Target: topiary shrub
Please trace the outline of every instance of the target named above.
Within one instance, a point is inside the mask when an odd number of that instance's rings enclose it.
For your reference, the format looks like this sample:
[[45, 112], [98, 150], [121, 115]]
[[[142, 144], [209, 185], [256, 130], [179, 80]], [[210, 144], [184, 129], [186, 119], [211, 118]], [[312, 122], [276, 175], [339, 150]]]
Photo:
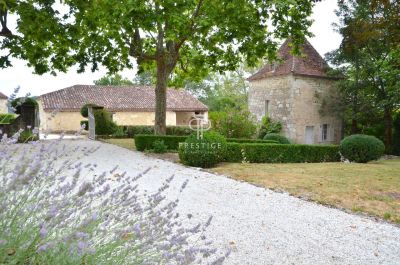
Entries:
[[99, 109], [101, 110], [97, 110], [94, 112], [95, 124], [95, 131], [97, 135], [108, 135], [112, 134], [116, 131], [117, 127], [117, 125], [112, 121], [112, 117], [110, 113], [103, 109]]
[[88, 118], [88, 107], [98, 107], [97, 105], [88, 103], [89, 104], [86, 104], [83, 106], [82, 107], [80, 110], [81, 115], [85, 118]]
[[363, 163], [370, 161], [379, 159], [384, 153], [385, 147], [383, 142], [377, 138], [373, 136], [357, 134], [356, 135], [352, 135], [345, 138], [341, 141], [340, 146], [340, 151], [343, 156], [347, 159], [352, 162]]
[[185, 141], [187, 137], [185, 136], [181, 136], [159, 135], [153, 135], [139, 134], [135, 136], [135, 145], [137, 150], [140, 151], [149, 150], [153, 149], [153, 143], [156, 141], [163, 141], [165, 145], [166, 145], [168, 150], [178, 150], [179, 146], [180, 143], [185, 142]]
[[225, 138], [221, 135], [215, 132], [207, 132], [203, 134], [203, 139], [197, 139], [196, 135], [192, 135], [187, 138], [185, 142], [180, 145], [179, 150], [179, 157], [183, 164], [197, 167], [208, 168], [213, 166], [222, 161], [223, 161], [226, 149], [226, 142]]
[[290, 142], [286, 137], [281, 135], [277, 133], [269, 133], [265, 135], [263, 139], [265, 140], [269, 140], [276, 141], [281, 144], [290, 144]]
[[259, 139], [263, 139], [264, 138], [266, 134], [271, 134], [271, 133], [275, 134], [279, 134], [281, 132], [282, 128], [282, 123], [279, 121], [274, 121], [270, 118], [266, 116], [264, 116], [261, 121], [258, 130], [258, 137]]
[[156, 140], [158, 141], [153, 142], [153, 149], [154, 153], [166, 153], [167, 151], [167, 147], [164, 142], [164, 141], [160, 140], [162, 141]]

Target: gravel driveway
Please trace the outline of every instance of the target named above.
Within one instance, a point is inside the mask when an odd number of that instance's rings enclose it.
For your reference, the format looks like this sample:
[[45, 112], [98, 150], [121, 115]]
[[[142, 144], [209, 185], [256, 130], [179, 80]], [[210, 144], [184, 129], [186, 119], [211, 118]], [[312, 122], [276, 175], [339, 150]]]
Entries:
[[180, 196], [178, 211], [182, 214], [193, 214], [192, 220], [205, 220], [212, 214], [214, 218], [206, 233], [221, 249], [231, 247], [232, 253], [225, 264], [334, 264], [400, 264], [400, 229], [390, 224], [377, 222], [366, 218], [298, 199], [285, 194], [275, 192], [223, 177], [154, 158], [113, 145], [85, 140], [64, 140], [70, 145], [101, 146], [96, 152], [84, 158], [84, 162], [96, 162], [100, 171], [109, 170], [118, 164], [120, 171], [127, 171], [128, 175], [135, 175], [150, 167], [152, 168], [140, 182], [142, 189], [157, 189], [162, 181], [174, 174], [176, 186], [170, 189], [179, 190], [183, 181], [189, 180], [187, 187]]

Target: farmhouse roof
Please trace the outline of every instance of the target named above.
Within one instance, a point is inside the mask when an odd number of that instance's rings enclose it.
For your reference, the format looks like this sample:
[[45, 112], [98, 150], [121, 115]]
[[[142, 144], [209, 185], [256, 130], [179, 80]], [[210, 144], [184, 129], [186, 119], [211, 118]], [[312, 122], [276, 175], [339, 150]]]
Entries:
[[[84, 104], [89, 103], [101, 106], [110, 111], [155, 111], [155, 88], [150, 86], [141, 86], [137, 85], [127, 86], [109, 86], [87, 85], [75, 85], [60, 90], [41, 95], [39, 99], [42, 102], [44, 111], [50, 111], [55, 110], [67, 112], [79, 111]], [[208, 111], [207, 107], [188, 92], [184, 90], [169, 89], [167, 91], [167, 110], [172, 111]]]
[[0, 99], [8, 99], [8, 97], [4, 94], [1, 92], [0, 93]]
[[325, 61], [310, 43], [306, 39], [301, 48], [302, 55], [298, 56], [291, 55], [290, 39], [287, 39], [282, 45], [278, 51], [278, 57], [282, 60], [281, 62], [269, 63], [265, 65], [257, 72], [248, 78], [249, 81], [257, 80], [265, 78], [283, 75], [291, 74], [318, 77], [329, 78], [326, 72], [329, 67]]

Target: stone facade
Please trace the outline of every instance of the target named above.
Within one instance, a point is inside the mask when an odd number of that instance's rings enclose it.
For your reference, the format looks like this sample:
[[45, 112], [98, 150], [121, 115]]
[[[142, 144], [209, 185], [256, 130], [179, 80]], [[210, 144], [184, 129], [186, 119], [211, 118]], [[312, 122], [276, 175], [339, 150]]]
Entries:
[[273, 120], [282, 122], [283, 128], [283, 134], [294, 142], [301, 144], [328, 144], [339, 143], [341, 136], [342, 125], [341, 121], [338, 117], [325, 115], [321, 115], [320, 112], [323, 100], [328, 99], [336, 94], [335, 80], [329, 78], [308, 76], [291, 74], [275, 76], [250, 81], [249, 98], [249, 109], [256, 117], [260, 121], [263, 116], [267, 115]]
[[[80, 126], [80, 121], [88, 119], [82, 117], [80, 112], [75, 111], [53, 112], [46, 111], [43, 109], [43, 105], [40, 100], [38, 100], [39, 106], [40, 129], [45, 130], [49, 130], [53, 132], [58, 132], [65, 131], [70, 132], [79, 130]], [[122, 112], [113, 112], [113, 120], [116, 124], [125, 126], [134, 125], [154, 125], [155, 116], [155, 112], [141, 112], [126, 111]], [[188, 125], [189, 120], [194, 116], [195, 112], [181, 112], [167, 111], [166, 116], [166, 122], [167, 126], [184, 125], [184, 126]]]
[[0, 98], [0, 113], [7, 113], [8, 111], [7, 103], [7, 99], [4, 99]]

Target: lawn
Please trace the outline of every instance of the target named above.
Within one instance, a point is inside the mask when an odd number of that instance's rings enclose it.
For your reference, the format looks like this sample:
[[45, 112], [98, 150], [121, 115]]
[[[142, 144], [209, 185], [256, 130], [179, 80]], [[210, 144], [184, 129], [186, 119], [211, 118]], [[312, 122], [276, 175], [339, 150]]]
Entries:
[[284, 190], [295, 196], [300, 196], [320, 203], [348, 209], [357, 212], [362, 212], [377, 216], [396, 223], [400, 223], [400, 159], [393, 159], [391, 160], [383, 160], [366, 164], [344, 163], [321, 163], [287, 164], [256, 164], [222, 163], [212, 170], [215, 172], [229, 176], [237, 180], [242, 180], [268, 188]]
[[111, 144], [113, 144], [121, 147], [126, 148], [130, 150], [136, 150], [135, 143], [134, 139], [132, 138], [125, 138], [121, 139], [101, 139], [101, 141]]

